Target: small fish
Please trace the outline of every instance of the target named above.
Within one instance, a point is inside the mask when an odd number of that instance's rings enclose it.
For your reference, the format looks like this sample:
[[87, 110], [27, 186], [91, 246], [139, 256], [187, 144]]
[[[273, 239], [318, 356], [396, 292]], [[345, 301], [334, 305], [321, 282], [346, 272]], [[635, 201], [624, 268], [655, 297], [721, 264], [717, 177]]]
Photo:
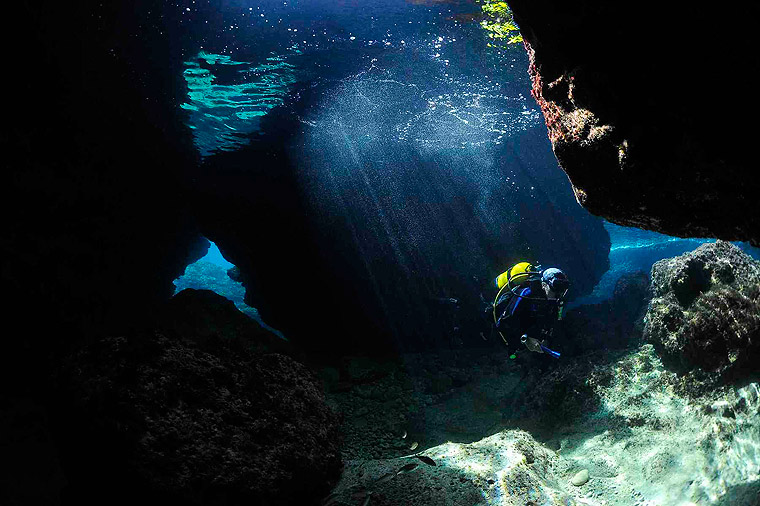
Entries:
[[394, 478], [397, 474], [392, 472], [384, 475], [379, 478], [375, 481], [373, 482], [373, 486], [376, 486], [387, 482]]
[[418, 467], [418, 464], [413, 462], [405, 465], [400, 468], [396, 473], [397, 475], [400, 474], [409, 472], [413, 470]]
[[410, 450], [414, 450], [418, 447], [418, 443], [417, 442], [413, 442], [411, 446], [410, 445]]
[[458, 306], [459, 302], [459, 300], [455, 298], [451, 297], [435, 297], [431, 299], [441, 303], [453, 305]]
[[407, 435], [407, 433], [408, 432], [404, 431], [402, 436], [401, 437], [402, 439], [406, 439]]
[[371, 490], [367, 495], [366, 498], [362, 504], [362, 506], [368, 506], [372, 494]]
[[425, 463], [432, 466], [436, 466], [437, 465], [433, 459], [427, 456], [421, 455], [416, 455], [415, 457]]

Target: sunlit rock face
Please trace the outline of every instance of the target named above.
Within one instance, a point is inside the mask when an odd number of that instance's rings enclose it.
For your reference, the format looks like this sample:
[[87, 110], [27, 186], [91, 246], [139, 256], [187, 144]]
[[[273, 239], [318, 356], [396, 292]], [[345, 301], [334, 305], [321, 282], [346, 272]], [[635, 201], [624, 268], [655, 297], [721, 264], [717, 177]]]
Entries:
[[[522, 32], [529, 57], [534, 97], [543, 111], [555, 155], [572, 182], [577, 199], [588, 210], [618, 224], [641, 227], [674, 235], [760, 241], [760, 214], [753, 212], [759, 185], [749, 165], [754, 153], [754, 129], [750, 126], [758, 111], [757, 103], [743, 99], [743, 90], [752, 87], [744, 67], [756, 60], [753, 23], [758, 9], [753, 3], [729, 10], [696, 8], [689, 2], [608, 2], [601, 0], [562, 2], [513, 0], [509, 2]], [[704, 27], [720, 27], [720, 34], [704, 32]]]
[[744, 380], [756, 376], [758, 355], [760, 357], [760, 264], [730, 243], [720, 241], [701, 246], [693, 252], [658, 262], [652, 268], [652, 299], [645, 320], [644, 337], [652, 342], [667, 366], [681, 373], [697, 371], [715, 378], [721, 377], [728, 381]]
[[[415, 389], [404, 387], [405, 374], [391, 374], [349, 389], [380, 392], [377, 398], [349, 394], [354, 411], [347, 417], [354, 441], [341, 478], [329, 499], [335, 504], [356, 503], [371, 495], [370, 503], [419, 505], [438, 504], [497, 505], [560, 504], [565, 505], [606, 504], [611, 506], [708, 504], [742, 506], [757, 505], [759, 467], [755, 457], [760, 441], [760, 408], [757, 383], [719, 388], [700, 397], [693, 391], [684, 392], [677, 374], [667, 370], [652, 345], [646, 344], [616, 353], [591, 353], [577, 359], [562, 357], [561, 366], [551, 373], [533, 376], [534, 367], [525, 371], [507, 364], [463, 361], [460, 385], [450, 385], [440, 398], [416, 389], [419, 401], [425, 405], [424, 425], [405, 422], [396, 413], [405, 413], [410, 406], [406, 401]], [[404, 392], [392, 398], [405, 400], [396, 404], [381, 400], [394, 384]], [[419, 461], [409, 449], [409, 440], [421, 442], [416, 451], [432, 460]], [[379, 434], [388, 434], [401, 448], [378, 444]], [[545, 430], [528, 429], [530, 419], [545, 426]], [[384, 416], [390, 422], [377, 429], [376, 421]], [[516, 419], [521, 430], [511, 430]]]

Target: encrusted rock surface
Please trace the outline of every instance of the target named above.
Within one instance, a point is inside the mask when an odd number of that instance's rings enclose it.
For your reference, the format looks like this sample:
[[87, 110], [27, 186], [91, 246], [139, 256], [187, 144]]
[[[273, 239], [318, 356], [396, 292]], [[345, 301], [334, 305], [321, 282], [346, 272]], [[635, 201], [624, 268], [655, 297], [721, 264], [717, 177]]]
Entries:
[[756, 480], [758, 465], [754, 450], [760, 442], [760, 417], [757, 382], [741, 388], [723, 387], [699, 396], [696, 391], [684, 392], [678, 375], [667, 370], [651, 344], [645, 344], [609, 363], [601, 365], [588, 378], [589, 384], [600, 401], [600, 409], [572, 426], [556, 432], [545, 444], [558, 448], [562, 457], [558, 467], [588, 468], [591, 480], [581, 488], [585, 498], [611, 505], [732, 504], [746, 506], [757, 504], [757, 499], [747, 487]]
[[[326, 405], [321, 387], [315, 376], [303, 365], [283, 354], [267, 352], [270, 337], [229, 302], [210, 292], [188, 290], [174, 301], [161, 331], [105, 338], [88, 346], [70, 358], [59, 377], [61, 384], [61, 418], [71, 432], [63, 454], [71, 484], [66, 494], [85, 501], [105, 492], [110, 502], [123, 503], [151, 499], [190, 504], [233, 504], [290, 505], [324, 494], [338, 475], [342, 465], [339, 450], [338, 416]], [[186, 328], [188, 310], [196, 315]]]
[[[579, 0], [560, 2], [545, 0], [509, 0], [530, 58], [529, 72], [533, 81], [532, 93], [543, 112], [555, 154], [572, 183], [578, 201], [591, 212], [619, 224], [645, 228], [679, 236], [713, 237], [760, 242], [760, 214], [752, 211], [760, 183], [747, 164], [754, 156], [754, 129], [750, 126], [759, 113], [757, 103], [742, 99], [740, 90], [752, 88], [751, 76], [742, 70], [756, 61], [756, 33], [752, 25], [758, 14], [757, 4], [748, 3], [728, 9], [698, 8], [688, 2], [611, 2], [604, 0]], [[713, 40], [702, 28], [723, 26], [725, 35]]]
[[730, 243], [719, 241], [701, 246], [692, 252], [655, 263], [652, 269], [652, 299], [645, 319], [644, 336], [659, 352], [667, 366], [680, 373], [695, 371], [695, 376], [731, 381], [755, 378], [760, 370], [757, 365], [760, 354], [760, 264]]

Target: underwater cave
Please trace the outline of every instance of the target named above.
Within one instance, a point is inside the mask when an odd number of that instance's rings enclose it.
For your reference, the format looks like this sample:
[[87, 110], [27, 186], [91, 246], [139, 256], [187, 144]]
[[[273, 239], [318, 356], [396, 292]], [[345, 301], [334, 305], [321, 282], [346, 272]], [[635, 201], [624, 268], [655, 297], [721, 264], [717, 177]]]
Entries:
[[591, 504], [655, 506], [760, 504], [760, 226], [755, 199], [760, 187], [751, 170], [755, 109], [748, 70], [755, 61], [757, 7], [698, 9], [686, 2], [621, 4], [592, 0], [559, 2], [511, 0], [279, 0], [87, 2], [70, 5], [44, 1], [12, 5], [6, 15], [26, 28], [26, 40], [7, 32], [14, 77], [4, 144], [8, 160], [4, 190], [7, 224], [0, 243], [7, 329], [1, 364], [0, 447], [3, 451], [0, 504], [132, 504], [141, 500], [180, 505], [318, 505], [322, 506]]

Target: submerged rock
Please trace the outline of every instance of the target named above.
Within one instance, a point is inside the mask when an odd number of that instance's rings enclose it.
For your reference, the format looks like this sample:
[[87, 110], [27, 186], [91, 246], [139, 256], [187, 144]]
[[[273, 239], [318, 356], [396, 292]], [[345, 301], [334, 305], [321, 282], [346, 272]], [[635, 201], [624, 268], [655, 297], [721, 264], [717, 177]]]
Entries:
[[107, 492], [117, 503], [138, 501], [148, 497], [186, 504], [295, 504], [323, 493], [338, 476], [341, 466], [337, 417], [326, 405], [319, 383], [307, 368], [284, 354], [265, 352], [257, 338], [263, 332], [255, 323], [236, 314], [237, 310], [202, 291], [184, 293], [171, 304], [163, 330], [102, 339], [71, 357], [61, 376], [63, 401], [73, 402], [77, 407], [64, 415], [72, 434], [66, 453], [71, 473], [92, 476], [93, 485], [69, 493], [76, 498], [89, 498]]
[[[757, 505], [755, 481], [758, 469], [754, 449], [760, 446], [760, 391], [757, 382], [740, 388], [725, 387], [697, 398], [680, 394], [678, 376], [664, 368], [661, 359], [650, 343], [635, 348], [574, 358], [567, 362], [577, 366], [573, 375], [546, 374], [527, 377], [509, 359], [499, 370], [471, 360], [471, 382], [437, 401], [441, 409], [428, 410], [420, 429], [422, 454], [436, 462], [436, 467], [421, 464], [408, 473], [394, 474], [411, 461], [409, 450], [382, 453], [383, 458], [369, 451], [353, 451], [346, 459], [346, 469], [326, 504], [359, 506], [371, 494], [369, 505], [505, 504], [519, 506], [530, 504], [606, 504], [610, 506], [708, 504]], [[474, 401], [476, 395], [494, 396], [492, 400], [510, 420], [503, 420], [502, 428], [483, 430], [477, 438], [475, 428], [490, 412]], [[355, 434], [356, 442], [369, 450], [377, 446], [377, 439], [365, 436], [375, 430], [370, 426]], [[581, 486], [572, 484], [572, 478], [585, 468], [590, 479]], [[543, 417], [547, 430], [533, 430], [539, 423], [530, 424], [530, 417]], [[452, 430], [452, 425], [470, 425], [470, 434]], [[583, 410], [567, 409], [585, 399], [589, 401]], [[401, 424], [394, 428], [400, 442], [404, 433]], [[562, 399], [563, 386], [565, 391], [578, 397]], [[410, 428], [409, 437], [418, 438], [417, 429]], [[500, 398], [516, 402], [500, 404]], [[546, 397], [556, 389], [560, 395]], [[572, 392], [582, 386], [587, 391]]]
[[[677, 374], [667, 370], [651, 344], [644, 344], [638, 349], [627, 352], [617, 360], [596, 369], [589, 377], [589, 383], [600, 400], [600, 409], [562, 432], [555, 432], [552, 446], [561, 446], [558, 473], [564, 468], [571, 473], [586, 468], [593, 479], [576, 491], [585, 495], [598, 497], [611, 506], [627, 506], [634, 504], [678, 505], [683, 504], [732, 504], [746, 506], [758, 504], [755, 500], [735, 496], [754, 481], [758, 467], [754, 450], [760, 442], [760, 417], [757, 382], [741, 388], [724, 387], [697, 398], [683, 393]], [[737, 497], [735, 502], [726, 501], [731, 497]]]
[[160, 324], [162, 331], [188, 338], [200, 343], [208, 339], [220, 338], [230, 341], [244, 342], [248, 346], [260, 351], [278, 352], [292, 355], [295, 351], [289, 342], [266, 330], [257, 322], [239, 310], [231, 300], [211, 290], [187, 288], [176, 294], [165, 306]]
[[571, 483], [576, 486], [580, 486], [588, 482], [589, 478], [589, 473], [587, 469], [583, 469], [573, 476]]
[[645, 320], [644, 335], [646, 340], [652, 343], [661, 355], [666, 366], [679, 373], [695, 372], [695, 377], [709, 372], [713, 378], [719, 377], [726, 381], [734, 381], [755, 376], [758, 371], [757, 362], [760, 357], [760, 264], [730, 243], [719, 241], [699, 247], [690, 253], [655, 263], [652, 269], [652, 298]]
[[641, 336], [641, 329], [639, 324], [649, 298], [649, 277], [644, 271], [623, 274], [616, 284], [612, 298], [597, 304], [583, 305], [568, 311], [563, 323], [556, 348], [565, 356], [576, 356], [594, 351], [625, 348], [639, 343]]

